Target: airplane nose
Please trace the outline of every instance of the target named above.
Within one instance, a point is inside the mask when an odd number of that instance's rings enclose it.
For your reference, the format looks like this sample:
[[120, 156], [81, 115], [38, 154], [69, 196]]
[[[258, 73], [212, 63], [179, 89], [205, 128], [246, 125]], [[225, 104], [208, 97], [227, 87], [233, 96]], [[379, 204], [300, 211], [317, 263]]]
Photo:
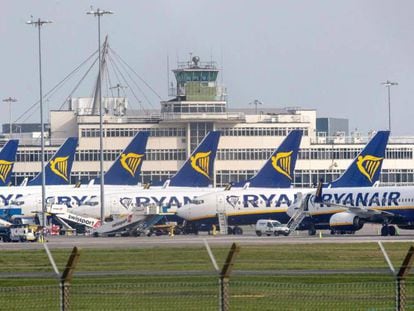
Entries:
[[176, 215], [184, 219], [188, 220], [191, 214], [191, 208], [187, 203], [176, 210]]

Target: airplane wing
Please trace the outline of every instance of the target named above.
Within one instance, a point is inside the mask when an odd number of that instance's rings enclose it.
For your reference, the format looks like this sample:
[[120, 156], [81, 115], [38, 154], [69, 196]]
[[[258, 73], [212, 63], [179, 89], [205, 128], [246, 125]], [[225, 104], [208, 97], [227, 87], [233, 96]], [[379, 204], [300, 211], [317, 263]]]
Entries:
[[359, 216], [360, 218], [369, 219], [377, 219], [381, 218], [392, 219], [403, 219], [403, 217], [387, 211], [376, 209], [370, 209], [353, 206], [339, 204], [335, 203], [327, 202], [326, 204], [344, 209], [344, 211], [348, 211], [354, 214]]

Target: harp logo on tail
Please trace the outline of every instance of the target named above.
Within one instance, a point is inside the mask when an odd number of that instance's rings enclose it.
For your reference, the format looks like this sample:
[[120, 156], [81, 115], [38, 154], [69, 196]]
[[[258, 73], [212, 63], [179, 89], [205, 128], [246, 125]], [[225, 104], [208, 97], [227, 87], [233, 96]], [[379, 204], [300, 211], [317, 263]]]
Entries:
[[123, 168], [130, 173], [132, 177], [134, 177], [137, 169], [140, 164], [142, 160], [143, 154], [129, 153], [127, 154], [121, 154], [121, 157], [120, 162]]
[[4, 183], [8, 176], [11, 171], [11, 170], [13, 163], [13, 162], [2, 160], [0, 160], [0, 178]]
[[370, 155], [365, 155], [367, 156], [359, 156], [357, 162], [357, 166], [360, 172], [369, 179], [370, 182], [372, 182], [372, 179], [375, 174], [379, 168], [382, 162], [383, 158]]
[[209, 174], [209, 163], [211, 151], [207, 152], [199, 152], [190, 158], [191, 162], [191, 165], [195, 171], [196, 171], [210, 179]]
[[50, 167], [52, 171], [53, 172], [57, 175], [62, 178], [66, 181], [68, 181], [68, 170], [67, 172], [68, 160], [69, 156], [65, 156], [67, 157], [57, 157], [53, 160], [50, 161]]
[[291, 180], [292, 180], [292, 176], [290, 175], [291, 163], [291, 156], [293, 152], [294, 151], [289, 151], [291, 152], [280, 152], [273, 156], [272, 159], [272, 165], [276, 171], [280, 173], [285, 176]]

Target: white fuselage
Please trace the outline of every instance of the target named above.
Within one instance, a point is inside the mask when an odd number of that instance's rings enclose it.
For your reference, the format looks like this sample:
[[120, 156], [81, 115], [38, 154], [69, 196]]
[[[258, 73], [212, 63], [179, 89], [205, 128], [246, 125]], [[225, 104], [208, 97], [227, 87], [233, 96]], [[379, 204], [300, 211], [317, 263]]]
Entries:
[[[314, 193], [316, 189], [293, 189], [248, 188], [235, 190], [215, 192], [197, 197], [190, 203], [177, 210], [177, 215], [189, 221], [204, 223], [217, 223], [217, 213], [223, 212], [227, 215], [229, 225], [254, 224], [257, 220], [262, 218], [273, 219], [286, 223], [293, 214], [293, 210], [289, 211], [288, 208], [294, 200], [297, 193], [301, 192], [304, 196], [309, 193]], [[324, 204], [314, 203], [313, 196], [308, 206], [308, 211], [313, 222], [328, 222], [332, 215], [351, 209], [353, 213], [357, 214], [359, 210], [382, 210], [402, 217], [408, 222], [414, 221], [414, 187], [357, 187], [353, 188], [324, 188], [322, 198]], [[328, 201], [335, 204], [327, 204]]]
[[[220, 189], [207, 188], [167, 187], [169, 188], [144, 189], [138, 186], [119, 186], [107, 185], [105, 188], [105, 216], [115, 213], [117, 214], [125, 212], [130, 206], [140, 206], [149, 204], [164, 205], [179, 207], [189, 202], [195, 196], [210, 192], [219, 190]], [[67, 206], [74, 213], [82, 210], [82, 214], [88, 214], [92, 216], [100, 215], [100, 185], [91, 185], [77, 188], [73, 186], [46, 186], [46, 204], [62, 204]], [[21, 208], [24, 215], [32, 215], [42, 210], [41, 190], [41, 186], [28, 186], [24, 187], [8, 187], [0, 188], [0, 206], [17, 205]]]
[[216, 222], [218, 213], [226, 213], [230, 225], [252, 224], [256, 223], [257, 219], [266, 218], [270, 218], [278, 220], [282, 222], [287, 222], [288, 218], [286, 211], [289, 206], [293, 201], [297, 192], [311, 192], [315, 189], [302, 189], [286, 188], [282, 189], [266, 188], [238, 188], [225, 191], [220, 191], [203, 195], [195, 198], [192, 203], [185, 205], [178, 210], [177, 215], [189, 221], [206, 222]]

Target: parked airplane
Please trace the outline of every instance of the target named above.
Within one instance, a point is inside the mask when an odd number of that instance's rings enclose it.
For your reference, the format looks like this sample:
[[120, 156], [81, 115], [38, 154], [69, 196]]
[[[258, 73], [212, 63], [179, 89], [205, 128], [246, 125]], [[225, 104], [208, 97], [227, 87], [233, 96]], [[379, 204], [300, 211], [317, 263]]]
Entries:
[[318, 229], [331, 229], [332, 233], [337, 232], [341, 233], [354, 232], [361, 229], [365, 223], [378, 223], [383, 225], [381, 231], [381, 236], [396, 235], [396, 230], [395, 225], [403, 229], [414, 229], [414, 187], [410, 186], [396, 187], [363, 187], [341, 188], [323, 189], [319, 195], [312, 192], [298, 195], [298, 199], [288, 208], [287, 213], [291, 216], [299, 212], [304, 212], [307, 216], [304, 221]]
[[302, 130], [292, 130], [283, 141], [278, 148], [276, 148], [270, 157], [265, 163], [263, 167], [251, 178], [248, 180], [238, 184], [236, 186], [254, 187], [256, 188], [260, 187], [267, 188], [287, 188], [291, 187], [294, 169], [296, 164], [297, 157], [302, 136]]
[[[218, 224], [218, 215], [223, 214], [227, 216], [227, 224], [236, 228], [229, 228], [229, 232], [242, 233], [240, 225], [253, 224], [258, 220], [264, 218], [272, 218], [286, 224], [290, 219], [290, 216], [286, 214], [286, 209], [294, 200], [296, 193], [301, 192], [307, 193], [314, 190], [310, 189], [296, 189], [264, 188], [259, 188], [231, 189], [227, 191], [220, 191], [203, 195], [196, 198], [191, 202], [177, 210], [177, 215], [198, 225], [205, 224], [209, 225], [214, 224]], [[384, 140], [388, 138], [389, 132], [380, 131], [376, 135], [367, 145], [356, 158], [338, 181], [333, 183], [333, 190], [339, 184], [343, 187], [349, 187], [355, 184], [355, 181], [360, 181], [363, 186], [369, 184], [365, 180], [369, 179], [369, 183], [375, 182], [379, 177], [379, 172], [384, 155], [385, 145]], [[315, 227], [309, 228], [311, 234], [315, 234]], [[380, 144], [379, 148], [375, 147]]]
[[166, 186], [171, 187], [207, 187], [213, 184], [214, 163], [218, 146], [220, 135], [220, 131], [211, 131], [206, 136], [192, 154], [174, 176], [171, 177], [169, 181], [167, 181]]
[[[214, 161], [218, 144], [219, 132], [212, 131], [206, 136], [192, 154], [175, 176], [172, 177], [169, 187], [165, 188], [143, 189], [136, 186], [131, 186], [109, 185], [106, 187], [105, 198], [108, 208], [106, 215], [123, 212], [128, 208], [134, 206], [139, 207], [146, 204], [154, 203], [160, 205], [168, 205], [173, 207], [177, 207], [187, 202], [195, 195], [214, 190], [209, 187], [202, 187], [213, 181]], [[60, 187], [56, 186], [48, 186], [46, 189], [46, 203], [51, 204], [64, 204], [69, 207], [76, 208], [83, 206], [77, 210], [92, 215], [96, 215], [100, 213], [99, 185], [91, 185], [85, 187], [75, 188], [71, 186]], [[3, 200], [3, 205], [18, 204], [21, 208], [23, 214], [33, 214], [33, 211], [41, 211], [41, 201], [40, 190], [25, 189], [29, 187], [17, 187], [6, 191], [0, 190], [0, 201]]]
[[331, 182], [329, 186], [334, 188], [341, 187], [367, 187], [374, 186], [379, 180], [382, 164], [385, 157], [385, 152], [389, 137], [391, 131], [378, 131], [374, 136], [367, 144], [365, 148], [358, 154], [349, 167], [339, 178]]
[[[143, 160], [145, 159], [145, 152], [149, 134], [147, 131], [141, 131], [136, 134], [128, 145], [117, 158], [109, 169], [104, 175], [104, 181], [105, 185], [138, 185]], [[100, 184], [100, 178], [96, 178], [94, 184]]]
[[[78, 140], [76, 137], [69, 137], [65, 141], [45, 166], [45, 185], [68, 185], [70, 182], [70, 175], [74, 158], [75, 153]], [[41, 172], [28, 182], [28, 186], [38, 186], [42, 184], [42, 174]]]
[[16, 154], [18, 146], [18, 140], [9, 140], [4, 146], [0, 152], [0, 186], [6, 186], [10, 185], [11, 174], [13, 169]]

